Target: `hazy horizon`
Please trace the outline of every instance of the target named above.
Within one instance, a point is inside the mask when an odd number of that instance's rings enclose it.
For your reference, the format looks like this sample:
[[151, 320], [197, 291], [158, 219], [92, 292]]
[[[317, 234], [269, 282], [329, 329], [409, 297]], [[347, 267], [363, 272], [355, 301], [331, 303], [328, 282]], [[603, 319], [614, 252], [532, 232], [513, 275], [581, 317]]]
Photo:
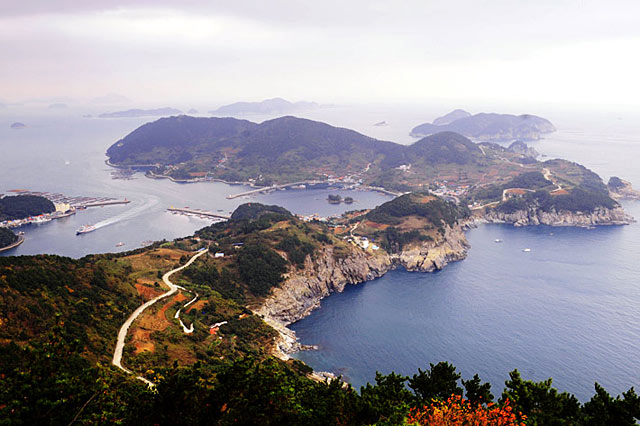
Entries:
[[605, 105], [626, 108], [640, 105], [640, 87], [635, 80], [640, 71], [640, 60], [632, 52], [640, 50], [639, 4], [635, 2], [543, 1], [534, 4], [503, 1], [406, 2], [398, 3], [354, 1], [344, 5], [339, 2], [277, 1], [259, 5], [247, 0], [221, 4], [199, 1], [124, 1], [120, 0], [75, 2], [60, 0], [7, 4], [0, 13], [0, 43], [8, 63], [0, 69], [0, 102], [8, 103], [60, 98], [97, 104], [109, 104], [108, 99], [95, 99], [111, 93], [131, 99], [132, 108], [141, 105], [170, 106], [187, 104], [217, 106], [238, 101], [256, 101], [274, 97], [339, 104], [354, 103], [438, 104], [471, 108], [475, 105], [573, 105], [589, 109]]

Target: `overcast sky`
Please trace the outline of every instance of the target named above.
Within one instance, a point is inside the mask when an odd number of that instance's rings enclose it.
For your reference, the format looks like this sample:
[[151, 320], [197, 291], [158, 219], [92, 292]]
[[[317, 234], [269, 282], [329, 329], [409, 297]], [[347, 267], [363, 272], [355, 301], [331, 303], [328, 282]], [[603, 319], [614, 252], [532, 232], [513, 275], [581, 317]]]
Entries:
[[255, 100], [278, 96], [294, 100], [329, 102], [397, 101], [418, 102], [436, 99], [453, 99], [600, 104], [640, 105], [640, 0], [615, 1], [569, 0], [418, 0], [414, 1], [338, 0], [235, 0], [183, 1], [55, 0], [15, 1], [3, 0], [0, 10], [0, 99], [11, 101], [44, 96], [96, 97], [113, 91], [140, 102], [196, 101], [215, 104], [239, 100]]

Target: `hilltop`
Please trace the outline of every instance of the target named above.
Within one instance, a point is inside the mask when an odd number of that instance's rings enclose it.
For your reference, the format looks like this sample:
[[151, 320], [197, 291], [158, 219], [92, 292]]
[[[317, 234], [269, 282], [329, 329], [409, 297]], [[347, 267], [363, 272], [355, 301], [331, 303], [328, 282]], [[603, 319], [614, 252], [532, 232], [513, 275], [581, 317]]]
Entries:
[[209, 111], [211, 114], [221, 116], [223, 115], [230, 116], [245, 114], [290, 114], [305, 110], [315, 109], [319, 107], [318, 103], [301, 101], [293, 103], [281, 98], [274, 98], [256, 102], [238, 102], [222, 106], [215, 110]]
[[424, 123], [413, 128], [411, 135], [419, 137], [445, 131], [453, 131], [477, 141], [494, 141], [537, 140], [547, 133], [554, 132], [555, 128], [549, 120], [534, 115], [526, 114], [517, 116], [509, 114], [483, 113], [472, 115], [462, 110], [456, 110], [435, 120], [431, 123]]

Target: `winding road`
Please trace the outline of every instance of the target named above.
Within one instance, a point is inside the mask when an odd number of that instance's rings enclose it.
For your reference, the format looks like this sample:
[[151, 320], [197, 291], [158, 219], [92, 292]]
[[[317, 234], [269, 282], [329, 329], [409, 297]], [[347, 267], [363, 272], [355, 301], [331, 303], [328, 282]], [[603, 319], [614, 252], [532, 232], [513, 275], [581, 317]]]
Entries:
[[[164, 283], [168, 286], [170, 290], [148, 301], [136, 309], [122, 325], [119, 332], [113, 357], [112, 364], [127, 373], [132, 374], [134, 373], [122, 365], [122, 359], [123, 351], [128, 330], [137, 317], [146, 309], [160, 300], [175, 294], [181, 287], [172, 283], [169, 279], [171, 275], [188, 267], [199, 257], [206, 253], [208, 249], [204, 248], [198, 251], [187, 263], [164, 274], [162, 278]], [[150, 386], [154, 386], [154, 383], [141, 376], [136, 377]]]

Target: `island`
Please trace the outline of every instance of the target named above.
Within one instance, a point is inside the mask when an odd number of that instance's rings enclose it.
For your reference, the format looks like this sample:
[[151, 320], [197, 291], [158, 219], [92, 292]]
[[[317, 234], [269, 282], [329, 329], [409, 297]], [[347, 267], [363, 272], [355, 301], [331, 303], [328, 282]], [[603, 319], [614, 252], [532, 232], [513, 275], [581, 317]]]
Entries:
[[246, 183], [267, 190], [273, 190], [286, 186], [332, 185], [337, 187], [381, 190], [394, 194], [429, 191], [471, 209], [476, 216], [491, 222], [586, 226], [629, 223], [631, 219], [610, 195], [607, 187], [599, 176], [581, 165], [565, 160], [538, 161], [533, 150], [520, 141], [505, 147], [493, 142], [474, 143], [463, 135], [453, 132], [442, 132], [427, 136], [408, 146], [372, 138], [353, 131], [310, 120], [287, 116], [259, 123], [231, 118], [176, 116], [145, 124], [115, 143], [107, 150], [108, 164], [115, 166], [145, 165], [149, 168], [148, 177], [167, 178], [182, 182], [209, 180]]
[[609, 180], [607, 184], [611, 197], [618, 200], [621, 199], [629, 199], [640, 200], [640, 191], [633, 189], [631, 182], [622, 179], [616, 176], [612, 176]]
[[476, 141], [499, 142], [508, 142], [517, 140], [530, 141], [539, 139], [545, 134], [555, 132], [555, 128], [549, 120], [530, 114], [519, 115], [488, 113], [481, 113], [473, 115], [463, 110], [456, 110], [444, 116], [438, 118], [432, 123], [424, 123], [413, 128], [411, 135], [415, 137], [421, 137], [445, 131], [451, 131], [459, 133]]
[[[375, 278], [402, 264], [413, 270], [432, 270], [464, 256], [467, 245], [460, 231], [470, 213], [428, 193], [402, 196], [378, 208], [344, 217], [345, 224], [302, 221], [281, 207], [251, 203], [238, 207], [228, 222], [207, 226], [191, 236], [124, 253], [92, 255], [77, 260], [53, 255], [0, 257], [0, 363], [3, 367], [3, 390], [0, 394], [0, 411], [23, 424], [36, 424], [44, 417], [49, 423], [67, 424], [70, 416], [79, 423], [170, 424], [258, 424], [322, 424], [332, 425], [429, 424], [421, 420], [444, 413], [479, 424], [521, 425], [524, 418], [537, 424], [607, 424], [612, 417], [622, 424], [635, 424], [640, 398], [632, 389], [615, 399], [596, 382], [594, 398], [581, 404], [574, 396], [551, 387], [551, 380], [536, 382], [524, 379], [516, 369], [509, 374], [499, 401], [477, 374], [460, 381], [462, 375], [448, 362], [427, 365], [410, 376], [380, 373], [358, 391], [330, 373], [315, 372], [284, 352], [298, 345], [284, 325], [317, 307], [321, 298], [348, 285]], [[119, 358], [116, 341], [125, 342]], [[588, 418], [592, 423], [574, 421]]]
[[181, 114], [183, 112], [177, 109], [166, 107], [167, 108], [147, 109], [132, 109], [121, 111], [103, 113], [97, 116], [100, 118], [125, 118], [144, 117], [163, 116], [167, 116]]
[[215, 110], [209, 111], [212, 114], [218, 116], [230, 116], [246, 114], [289, 114], [307, 110], [314, 109], [319, 107], [318, 103], [301, 101], [297, 102], [291, 102], [281, 98], [274, 98], [256, 102], [238, 102], [231, 104], [222, 106]]
[[68, 105], [64, 103], [53, 103], [48, 106], [49, 109], [60, 110], [69, 108], [68, 107]]
[[26, 125], [24, 123], [20, 122], [15, 122], [10, 125], [11, 130], [12, 129], [21, 129], [26, 128]]

